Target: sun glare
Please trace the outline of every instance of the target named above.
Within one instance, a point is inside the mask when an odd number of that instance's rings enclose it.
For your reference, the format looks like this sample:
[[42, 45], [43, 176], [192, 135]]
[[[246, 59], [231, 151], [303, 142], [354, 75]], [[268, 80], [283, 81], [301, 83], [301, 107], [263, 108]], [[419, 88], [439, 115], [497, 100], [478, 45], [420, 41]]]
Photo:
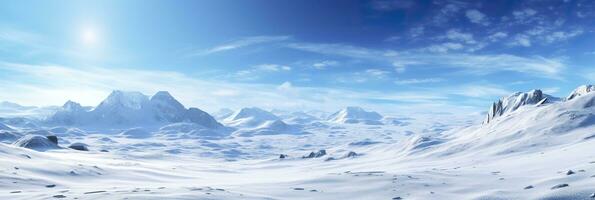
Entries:
[[82, 42], [86, 45], [94, 45], [97, 43], [98, 37], [98, 36], [95, 30], [91, 28], [87, 28], [82, 31], [81, 36]]

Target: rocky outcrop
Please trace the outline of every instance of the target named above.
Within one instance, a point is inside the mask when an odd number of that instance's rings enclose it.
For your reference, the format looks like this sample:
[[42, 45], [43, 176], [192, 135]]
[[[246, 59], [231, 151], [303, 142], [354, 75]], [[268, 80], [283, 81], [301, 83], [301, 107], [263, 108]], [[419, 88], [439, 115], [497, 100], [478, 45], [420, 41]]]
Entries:
[[489, 110], [485, 119], [483, 123], [487, 124], [494, 120], [494, 119], [507, 113], [513, 112], [523, 106], [530, 105], [539, 105], [556, 101], [560, 100], [559, 99], [543, 93], [541, 90], [533, 90], [524, 93], [518, 92], [503, 98], [493, 103]]
[[571, 100], [577, 97], [581, 96], [590, 92], [595, 91], [595, 86], [593, 85], [583, 85], [581, 86], [580, 86], [571, 92], [571, 94], [565, 99], [567, 100]]
[[61, 148], [57, 145], [57, 141], [50, 140], [48, 137], [40, 135], [30, 134], [22, 137], [13, 143], [13, 145], [17, 146], [31, 149], [39, 151], [43, 151], [52, 149], [56, 149]]

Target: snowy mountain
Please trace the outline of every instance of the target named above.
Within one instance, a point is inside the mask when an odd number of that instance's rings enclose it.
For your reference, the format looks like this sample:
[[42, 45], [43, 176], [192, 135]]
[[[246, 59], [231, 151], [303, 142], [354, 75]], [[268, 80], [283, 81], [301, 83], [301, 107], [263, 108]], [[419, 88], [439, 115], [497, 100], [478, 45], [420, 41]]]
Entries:
[[243, 108], [237, 111], [233, 114], [224, 120], [224, 124], [234, 127], [255, 127], [259, 126], [265, 122], [270, 121], [280, 120], [280, 118], [273, 114], [269, 112], [256, 107], [252, 107], [248, 108]]
[[230, 109], [226, 108], [223, 108], [217, 111], [218, 112], [213, 113], [213, 116], [218, 120], [223, 120], [227, 118], [233, 114], [234, 114], [234, 111]]
[[[73, 129], [63, 126], [25, 127], [27, 121], [20, 118], [9, 118], [0, 120], [11, 129], [0, 133], [0, 160], [0, 183], [5, 183], [4, 192], [0, 193], [1, 199], [46, 199], [56, 194], [56, 189], [64, 188], [62, 196], [116, 199], [141, 196], [145, 199], [160, 199], [164, 197], [176, 199], [197, 198], [238, 199], [515, 199], [592, 199], [595, 169], [593, 151], [595, 143], [595, 91], [578, 88], [564, 101], [544, 94], [538, 90], [513, 94], [498, 101], [495, 110], [502, 112], [487, 123], [481, 123], [482, 115], [470, 115], [472, 123], [453, 123], [455, 115], [446, 115], [447, 121], [433, 114], [426, 120], [422, 116], [386, 117], [358, 108], [345, 108], [331, 117], [340, 123], [313, 120], [326, 126], [294, 126], [283, 121], [293, 119], [309, 119], [311, 115], [300, 112], [288, 113], [278, 116], [256, 107], [238, 110], [223, 121], [234, 128], [233, 134], [186, 121], [204, 121], [202, 112], [185, 109], [166, 93], [139, 102], [111, 104], [115, 106], [123, 105], [131, 112], [143, 112], [153, 122], [182, 120], [183, 122], [161, 124], [158, 130], [148, 129], [143, 125], [118, 128], [119, 134], [85, 132], [84, 128], [74, 129], [82, 134], [65, 134]], [[58, 146], [48, 138], [57, 133], [61, 145], [88, 144], [88, 151], [78, 151]], [[64, 112], [92, 113], [74, 102], [68, 102], [60, 109]], [[369, 120], [384, 122], [385, 125], [367, 126]], [[425, 133], [433, 127], [444, 131]]]
[[314, 116], [306, 113], [304, 112], [298, 111], [300, 112], [293, 112], [283, 116], [283, 120], [289, 122], [287, 123], [296, 124], [306, 124], [314, 122], [320, 121], [320, 118]]
[[86, 114], [89, 110], [83, 107], [78, 103], [68, 100], [63, 106], [47, 119], [48, 122], [56, 124], [71, 125], [79, 123], [86, 120]]
[[0, 117], [19, 117], [38, 118], [42, 118], [54, 113], [54, 112], [60, 108], [57, 106], [38, 107], [36, 106], [24, 106], [16, 103], [4, 101], [0, 103]]
[[243, 108], [239, 110], [224, 120], [225, 125], [239, 129], [234, 133], [239, 136], [264, 135], [287, 134], [296, 134], [300, 133], [299, 127], [295, 126], [289, 125], [284, 122], [277, 116], [270, 112], [261, 109], [256, 107], [252, 107], [248, 108]]
[[53, 115], [48, 118], [47, 122], [51, 124], [66, 125], [97, 125], [104, 126], [108, 125], [115, 126], [124, 126], [131, 127], [137, 125], [149, 125], [164, 124], [182, 122], [189, 122], [198, 124], [208, 128], [220, 128], [223, 126], [207, 113], [197, 108], [191, 108], [187, 109], [166, 91], [162, 91], [158, 92], [150, 98], [139, 92], [128, 92], [115, 90], [109, 96], [93, 109], [89, 111], [82, 107], [80, 104], [69, 101], [58, 111]]
[[581, 96], [593, 91], [595, 91], [595, 86], [593, 85], [583, 85], [581, 86], [580, 86], [571, 92], [571, 94], [565, 99], [567, 100], [571, 100], [579, 96]]
[[328, 117], [328, 121], [336, 123], [351, 124], [359, 124], [357, 123], [372, 125], [379, 125], [383, 123], [379, 120], [382, 120], [383, 116], [376, 112], [372, 111], [367, 111], [360, 107], [347, 107], [333, 114]]
[[524, 93], [522, 92], [518, 92], [502, 98], [496, 102], [494, 102], [488, 111], [487, 115], [484, 121], [484, 125], [485, 124], [489, 123], [498, 117], [514, 111], [524, 106], [531, 105], [536, 105], [536, 106], [549, 103], [555, 102], [560, 100], [559, 98], [555, 97], [545, 94], [540, 90], [532, 90]]

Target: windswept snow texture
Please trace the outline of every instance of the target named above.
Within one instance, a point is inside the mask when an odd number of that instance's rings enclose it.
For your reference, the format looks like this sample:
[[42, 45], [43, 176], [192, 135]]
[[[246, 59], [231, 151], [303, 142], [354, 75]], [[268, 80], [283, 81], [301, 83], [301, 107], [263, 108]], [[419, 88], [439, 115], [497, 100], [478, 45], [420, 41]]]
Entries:
[[[137, 92], [115, 92], [93, 110], [69, 101], [54, 113], [53, 118], [4, 117], [0, 122], [0, 199], [593, 199], [595, 179], [595, 92], [587, 86], [578, 88], [564, 100], [544, 94], [539, 90], [513, 94], [500, 100], [490, 108], [492, 117], [483, 123], [481, 114], [464, 116], [441, 113], [418, 113], [405, 116], [381, 114], [354, 107], [348, 107], [332, 115], [318, 111], [295, 112], [276, 110], [271, 112], [258, 108], [245, 108], [232, 112], [228, 110], [217, 115], [222, 124], [206, 113], [187, 109], [166, 92], [159, 92], [150, 98]], [[48, 139], [58, 135], [58, 145]], [[76, 115], [59, 113], [80, 113], [79, 117], [65, 118]], [[95, 119], [101, 126], [91, 123]]]

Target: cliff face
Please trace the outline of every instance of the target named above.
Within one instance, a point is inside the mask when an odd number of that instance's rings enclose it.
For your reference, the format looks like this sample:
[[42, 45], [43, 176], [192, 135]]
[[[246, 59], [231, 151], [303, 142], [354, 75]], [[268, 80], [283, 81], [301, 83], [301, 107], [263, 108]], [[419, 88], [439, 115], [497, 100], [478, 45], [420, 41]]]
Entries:
[[512, 112], [523, 106], [530, 105], [538, 105], [555, 101], [559, 99], [545, 94], [540, 90], [532, 90], [524, 93], [520, 92], [515, 93], [501, 99], [496, 102], [494, 102], [488, 111], [488, 113], [483, 123], [485, 124], [489, 123], [496, 118], [510, 112]]

